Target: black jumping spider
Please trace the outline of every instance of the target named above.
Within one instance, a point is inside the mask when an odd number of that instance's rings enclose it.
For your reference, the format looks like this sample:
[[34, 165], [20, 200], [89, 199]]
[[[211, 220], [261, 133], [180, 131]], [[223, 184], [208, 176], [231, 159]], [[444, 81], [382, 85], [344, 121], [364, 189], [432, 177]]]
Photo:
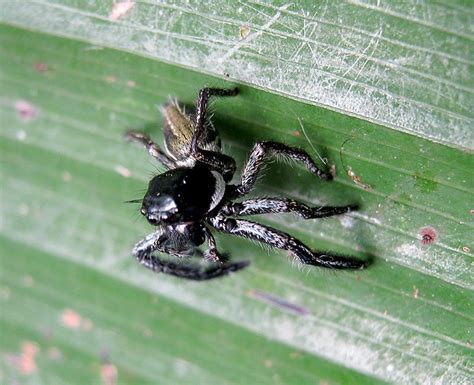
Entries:
[[[168, 103], [162, 109], [164, 119], [165, 153], [145, 134], [131, 131], [126, 134], [127, 139], [142, 143], [151, 155], [163, 164], [169, 170], [152, 178], [143, 200], [133, 201], [142, 204], [141, 212], [157, 229], [134, 246], [133, 253], [139, 262], [151, 270], [193, 280], [207, 280], [239, 270], [249, 265], [248, 261], [230, 262], [218, 252], [211, 229], [255, 240], [289, 252], [305, 264], [338, 269], [359, 269], [366, 266], [366, 262], [354, 258], [328, 254], [312, 250], [298, 240], [285, 233], [257, 223], [239, 218], [248, 215], [271, 213], [293, 212], [305, 219], [319, 218], [342, 214], [357, 208], [353, 205], [338, 207], [309, 207], [292, 199], [270, 198], [251, 199], [240, 202], [234, 201], [250, 192], [264, 163], [266, 156], [270, 154], [283, 156], [303, 163], [310, 172], [324, 180], [332, 179], [331, 175], [319, 169], [308, 154], [303, 150], [270, 141], [256, 143], [242, 172], [240, 184], [229, 184], [236, 168], [234, 159], [221, 153], [220, 141], [216, 131], [206, 114], [210, 96], [236, 96], [238, 88], [230, 89], [204, 88], [199, 93], [195, 114], [188, 114], [175, 102]], [[207, 251], [202, 256], [211, 263], [207, 267], [185, 263], [177, 259], [163, 259], [156, 255], [156, 251], [169, 254], [176, 257], [188, 257], [194, 255], [198, 246], [202, 245], [207, 240]]]

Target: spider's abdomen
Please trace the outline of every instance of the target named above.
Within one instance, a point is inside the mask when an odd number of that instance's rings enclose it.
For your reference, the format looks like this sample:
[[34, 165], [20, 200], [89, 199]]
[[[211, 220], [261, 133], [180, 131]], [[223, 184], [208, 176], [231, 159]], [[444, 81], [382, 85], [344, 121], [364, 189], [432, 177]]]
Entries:
[[225, 190], [225, 182], [220, 174], [198, 164], [192, 168], [179, 168], [170, 170], [153, 178], [149, 184], [148, 190], [143, 200], [142, 208], [142, 212], [152, 224], [187, 222], [199, 221], [222, 200]]
[[[164, 127], [165, 147], [169, 155], [181, 166], [191, 167], [194, 166], [194, 160], [189, 157], [192, 138], [195, 130], [194, 116], [186, 113], [184, 109], [175, 101], [171, 101], [162, 107], [161, 112], [164, 118]], [[206, 129], [203, 137], [199, 140], [198, 145], [201, 149], [220, 152], [220, 141], [216, 132], [210, 121], [206, 121]]]

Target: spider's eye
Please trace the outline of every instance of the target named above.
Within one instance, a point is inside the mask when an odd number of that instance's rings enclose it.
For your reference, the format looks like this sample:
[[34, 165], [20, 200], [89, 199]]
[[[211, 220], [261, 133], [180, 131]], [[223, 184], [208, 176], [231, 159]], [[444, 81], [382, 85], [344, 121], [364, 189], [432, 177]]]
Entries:
[[157, 225], [159, 222], [157, 218], [148, 218], [148, 222], [153, 225]]
[[146, 211], [145, 208], [141, 208], [141, 210], [140, 210], [142, 215], [146, 215]]

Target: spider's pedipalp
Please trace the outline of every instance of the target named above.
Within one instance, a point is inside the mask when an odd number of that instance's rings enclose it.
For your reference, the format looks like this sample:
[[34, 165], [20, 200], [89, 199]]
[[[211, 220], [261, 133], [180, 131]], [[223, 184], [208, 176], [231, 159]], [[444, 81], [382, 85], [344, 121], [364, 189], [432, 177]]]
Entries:
[[169, 157], [149, 136], [143, 133], [134, 131], [127, 131], [125, 135], [126, 140], [140, 143], [144, 146], [148, 153], [156, 159], [168, 169], [172, 169], [176, 167], [174, 160]]

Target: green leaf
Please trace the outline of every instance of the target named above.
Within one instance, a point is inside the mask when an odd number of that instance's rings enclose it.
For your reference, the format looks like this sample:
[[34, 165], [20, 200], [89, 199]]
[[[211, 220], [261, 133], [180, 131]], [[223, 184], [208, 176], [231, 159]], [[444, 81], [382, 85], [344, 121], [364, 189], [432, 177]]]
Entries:
[[[292, 3], [218, 2], [208, 5], [197, 2], [138, 2], [116, 21], [111, 21], [112, 3], [75, 1], [2, 2], [0, 37], [1, 206], [0, 217], [0, 341], [2, 382], [53, 383], [184, 383], [188, 384], [257, 383], [337, 384], [358, 383], [470, 383], [474, 376], [472, 344], [473, 307], [472, 238], [474, 200], [472, 110], [472, 10], [460, 1], [447, 4], [355, 2], [331, 5], [300, 1]], [[305, 148], [318, 160], [318, 154], [336, 166], [337, 176], [333, 183], [320, 182], [298, 165], [272, 163], [254, 195], [289, 196], [314, 205], [360, 203], [361, 211], [337, 218], [307, 221], [288, 215], [255, 219], [289, 232], [315, 248], [354, 255], [376, 255], [375, 263], [365, 271], [336, 273], [291, 263], [282, 251], [263, 252], [255, 243], [218, 235], [219, 246], [236, 260], [249, 258], [252, 266], [229, 277], [203, 283], [187, 282], [145, 270], [130, 257], [132, 245], [151, 230], [134, 208], [123, 201], [141, 197], [149, 176], [162, 170], [141, 148], [123, 142], [122, 135], [128, 129], [146, 130], [161, 143], [161, 121], [157, 106], [174, 96], [191, 105], [202, 86], [239, 86], [240, 96], [213, 102], [214, 121], [223, 138], [224, 150], [242, 165], [254, 141], [270, 139]], [[422, 241], [426, 228], [437, 235], [431, 244]]]

